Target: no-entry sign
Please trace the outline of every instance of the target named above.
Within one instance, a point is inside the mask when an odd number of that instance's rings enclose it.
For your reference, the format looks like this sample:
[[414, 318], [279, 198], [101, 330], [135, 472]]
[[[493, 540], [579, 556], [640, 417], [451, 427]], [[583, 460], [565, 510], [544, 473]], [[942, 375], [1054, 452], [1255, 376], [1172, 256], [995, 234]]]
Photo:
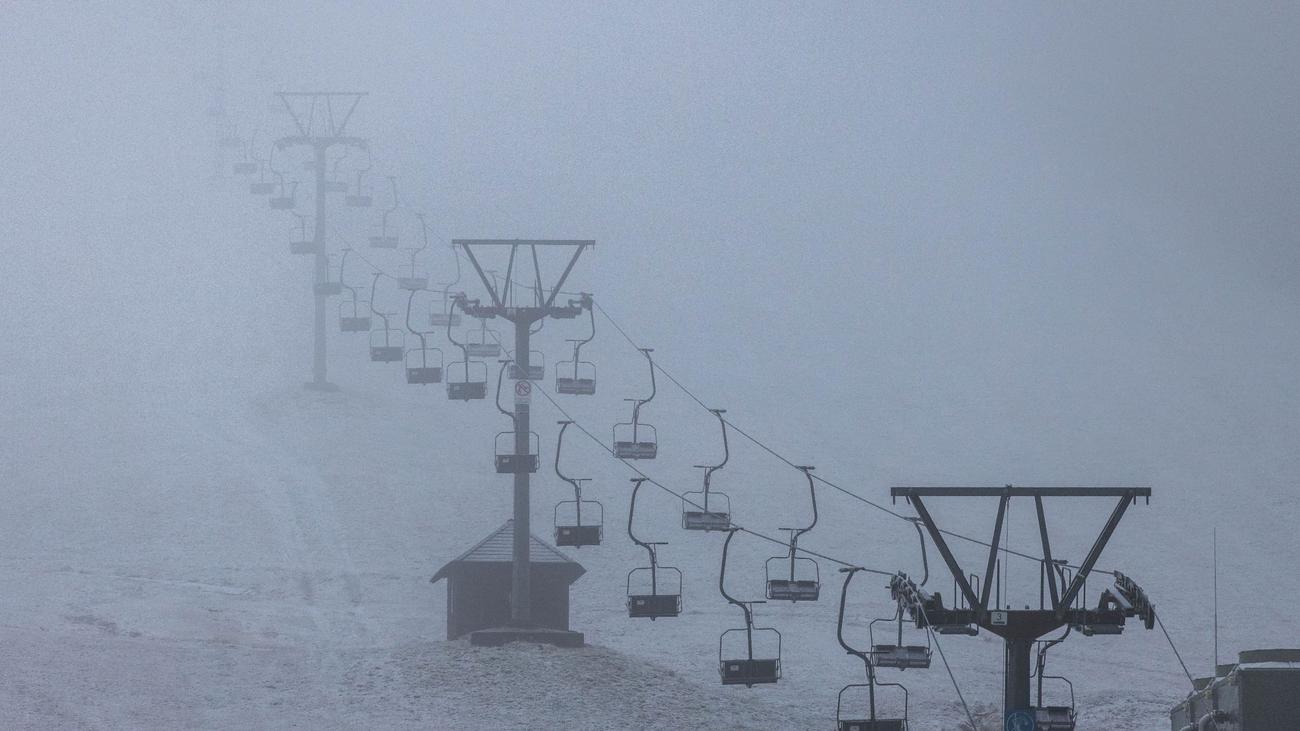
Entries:
[[521, 404], [531, 404], [532, 385], [530, 381], [521, 380], [516, 382], [514, 387], [515, 397], [514, 401], [516, 405]]

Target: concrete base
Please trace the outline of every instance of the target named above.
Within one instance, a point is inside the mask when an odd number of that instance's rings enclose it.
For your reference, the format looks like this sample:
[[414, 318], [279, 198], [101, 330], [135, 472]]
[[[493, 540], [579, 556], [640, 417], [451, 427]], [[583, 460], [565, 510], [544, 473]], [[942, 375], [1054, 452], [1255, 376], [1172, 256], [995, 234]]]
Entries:
[[585, 640], [583, 633], [578, 632], [538, 627], [529, 628], [515, 627], [499, 627], [470, 632], [470, 644], [476, 646], [501, 646], [511, 642], [531, 642], [569, 648], [580, 648], [584, 646]]
[[330, 382], [306, 382], [303, 387], [309, 390], [321, 392], [337, 392], [340, 390], [338, 385]]

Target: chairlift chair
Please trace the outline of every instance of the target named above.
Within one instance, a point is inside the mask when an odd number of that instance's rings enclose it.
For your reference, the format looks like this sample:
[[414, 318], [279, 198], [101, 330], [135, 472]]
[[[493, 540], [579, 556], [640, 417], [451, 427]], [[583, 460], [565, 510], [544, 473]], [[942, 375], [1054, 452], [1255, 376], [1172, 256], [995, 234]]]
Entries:
[[495, 330], [487, 329], [485, 319], [481, 328], [477, 330], [471, 330], [465, 333], [466, 340], [465, 347], [468, 357], [495, 358], [501, 356], [501, 346], [499, 340], [499, 336]]
[[309, 239], [306, 236], [305, 223], [306, 217], [294, 211], [292, 214], [299, 220], [299, 235], [297, 239], [290, 241], [290, 253], [294, 255], [313, 255], [320, 252], [320, 244], [315, 238]]
[[237, 175], [248, 176], [257, 173], [258, 169], [258, 163], [250, 160], [232, 162], [232, 172]]
[[422, 385], [442, 383], [443, 366], [443, 352], [435, 347], [423, 346], [407, 350], [405, 358], [406, 378], [408, 384]]
[[[764, 600], [740, 601], [728, 594], [725, 587], [725, 572], [730, 543], [739, 529], [732, 527], [727, 529], [727, 537], [724, 542], [719, 579], [719, 590], [725, 600], [743, 610], [745, 627], [725, 630], [719, 637], [719, 669], [722, 685], [744, 685], [749, 688], [757, 684], [774, 684], [781, 678], [781, 633], [775, 629], [768, 627], [754, 627], [752, 605], [765, 603]], [[737, 640], [744, 636], [744, 654], [736, 651]], [[755, 637], [760, 639], [760, 653], [755, 655]]]
[[401, 330], [387, 327], [386, 315], [382, 313], [375, 313], [385, 320], [385, 326], [372, 331], [370, 335], [370, 361], [375, 362], [402, 362], [404, 358], [404, 335]]
[[527, 370], [527, 378], [523, 377], [523, 373], [517, 363], [512, 362], [509, 367], [509, 377], [513, 380], [523, 380], [538, 381], [544, 379], [545, 367], [545, 359], [544, 355], [541, 351], [533, 350], [529, 350], [529, 364]]
[[529, 432], [528, 438], [529, 448], [529, 453], [520, 457], [514, 453], [515, 448], [514, 443], [515, 432], [511, 431], [497, 433], [495, 441], [495, 467], [497, 473], [510, 474], [525, 472], [530, 473], [535, 473], [539, 465], [539, 436], [534, 432]]
[[596, 370], [593, 363], [581, 360], [581, 347], [594, 339], [595, 331], [594, 311], [591, 305], [591, 295], [583, 294], [580, 303], [589, 313], [591, 320], [591, 333], [586, 339], [569, 339], [574, 347], [572, 360], [557, 362], [555, 385], [556, 393], [568, 395], [594, 395], [596, 388]]
[[[931, 663], [932, 649], [929, 632], [925, 633], [926, 645], [905, 645], [903, 639], [903, 607], [899, 604], [895, 616], [875, 619], [868, 624], [872, 663], [877, 667], [895, 668], [900, 670], [929, 668]], [[897, 640], [896, 644], [876, 643], [874, 639], [874, 625], [881, 622], [897, 622]]]
[[357, 171], [357, 180], [355, 193], [345, 196], [345, 203], [348, 207], [359, 208], [368, 208], [372, 206], [373, 202], [373, 198], [368, 191], [363, 191], [362, 185], [362, 181], [364, 173], [368, 168]]
[[770, 557], [765, 563], [766, 585], [766, 597], [770, 600], [798, 602], [818, 600], [820, 595], [820, 576], [819, 565], [814, 558], [798, 556], [798, 539], [814, 528], [818, 519], [815, 486], [811, 472], [814, 468], [810, 466], [798, 466], [808, 480], [813, 514], [811, 523], [806, 528], [781, 528], [789, 534], [787, 555]]
[[398, 238], [396, 234], [390, 235], [387, 226], [389, 215], [398, 208], [397, 193], [396, 185], [394, 176], [388, 176], [392, 188], [393, 196], [393, 206], [383, 212], [381, 222], [381, 235], [369, 237], [370, 248], [389, 249], [398, 249]]
[[[571, 485], [574, 491], [574, 499], [562, 501], [556, 505], [554, 513], [555, 522], [554, 537], [557, 546], [580, 547], [600, 544], [603, 537], [603, 505], [596, 501], [582, 500], [582, 483], [589, 481], [585, 478], [570, 478], [560, 471], [560, 458], [565, 430], [573, 421], [563, 420], [558, 422], [561, 427], [557, 440], [554, 468], [557, 476]], [[595, 511], [596, 521], [583, 524], [583, 512], [586, 508], [589, 517]]]
[[297, 181], [291, 181], [287, 196], [282, 174], [276, 173], [280, 178], [279, 188], [280, 192], [280, 196], [274, 196], [269, 199], [269, 205], [271, 209], [278, 210], [290, 210], [294, 208], [296, 191], [298, 183]]
[[249, 185], [250, 194], [255, 195], [270, 195], [276, 191], [276, 183], [269, 181], [254, 181]]
[[442, 298], [433, 300], [430, 306], [429, 322], [431, 326], [444, 327], [460, 327], [462, 319], [460, 313], [455, 312], [450, 299], [444, 291]]
[[218, 146], [224, 149], [239, 149], [245, 147], [245, 142], [232, 130], [221, 136], [218, 140]]
[[[881, 682], [877, 680], [871, 655], [849, 645], [844, 638], [843, 630], [848, 587], [860, 567], [848, 567], [840, 570], [846, 575], [843, 583], [837, 623], [837, 639], [842, 648], [849, 654], [863, 660], [868, 682], [846, 685], [837, 696], [837, 731], [907, 731], [909, 698], [907, 688], [897, 683]], [[885, 716], [877, 712], [877, 690], [882, 687], [898, 688], [903, 694], [902, 717], [895, 715]], [[861, 709], [846, 710], [845, 694], [860, 690], [866, 690], [865, 714]]]
[[331, 265], [327, 265], [326, 278], [324, 281], [316, 281], [313, 285], [313, 291], [315, 295], [324, 297], [337, 296], [342, 293], [343, 287], [341, 276], [341, 268], [337, 270], [339, 275], [337, 279], [330, 276], [330, 271], [336, 269]]
[[[480, 361], [461, 360], [451, 363], [447, 368], [446, 385], [448, 400], [461, 401], [482, 400], [486, 398], [487, 375], [486, 364]], [[481, 378], [472, 377], [481, 371]]]
[[418, 248], [407, 249], [410, 253], [409, 275], [398, 277], [399, 286], [403, 289], [410, 291], [418, 291], [428, 289], [428, 277], [422, 273], [417, 272], [417, 255], [428, 247], [428, 234], [424, 214], [416, 214], [421, 226], [423, 245]]
[[[1077, 714], [1072, 683], [1063, 676], [1039, 676], [1038, 705], [1032, 709], [1034, 715], [1036, 731], [1075, 731], [1076, 727]], [[1070, 705], [1043, 705], [1042, 698], [1042, 683], [1043, 679], [1058, 680], [1069, 686]]]
[[362, 332], [369, 332], [371, 328], [370, 303], [364, 300], [357, 300], [354, 295], [352, 300], [340, 302], [339, 307], [339, 327], [341, 332], [353, 333]]
[[729, 446], [723, 409], [709, 409], [718, 419], [721, 427], [724, 452], [723, 460], [718, 465], [695, 465], [696, 468], [704, 469], [703, 487], [701, 491], [685, 492], [682, 497], [682, 525], [684, 529], [709, 531], [720, 530], [727, 530], [731, 523], [730, 501], [726, 494], [711, 490], [711, 479], [714, 473], [724, 467], [729, 460]]
[[613, 428], [613, 445], [614, 457], [622, 459], [653, 459], [657, 457], [657, 432], [654, 425], [640, 423], [640, 409], [653, 399], [657, 392], [654, 367], [651, 354], [654, 350], [647, 348], [640, 348], [650, 366], [651, 393], [646, 399], [624, 399], [634, 403], [631, 422], [615, 424]]
[[649, 557], [649, 566], [634, 568], [628, 573], [626, 606], [630, 618], [647, 618], [653, 621], [659, 618], [670, 618], [679, 616], [682, 609], [682, 572], [676, 567], [658, 565], [656, 550], [666, 542], [648, 542], [640, 540], [633, 532], [633, 520], [637, 495], [641, 485], [647, 478], [638, 477], [631, 479], [633, 487], [628, 516], [628, 535], [634, 543], [646, 549]]

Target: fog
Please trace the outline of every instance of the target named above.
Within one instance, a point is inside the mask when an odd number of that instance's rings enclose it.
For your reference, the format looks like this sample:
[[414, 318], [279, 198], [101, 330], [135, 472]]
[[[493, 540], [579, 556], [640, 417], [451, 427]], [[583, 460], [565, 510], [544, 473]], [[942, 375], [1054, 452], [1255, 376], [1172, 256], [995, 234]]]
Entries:
[[[1281, 608], [1295, 599], [1300, 152], [1294, 5], [1256, 4], [10, 3], [0, 7], [0, 238], [7, 284], [0, 557], [14, 595], [0, 601], [0, 623], [18, 650], [3, 685], [5, 727], [438, 726], [418, 700], [351, 707], [330, 686], [333, 669], [298, 674], [317, 708], [273, 709], [271, 700], [215, 703], [204, 710], [152, 716], [95, 682], [119, 673], [138, 679], [131, 694], [149, 699], [150, 664], [206, 678], [167, 642], [230, 643], [240, 668], [259, 667], [250, 636], [291, 652], [337, 657], [328, 597], [282, 597], [273, 578], [235, 607], [146, 590], [144, 599], [115, 585], [124, 576], [166, 582], [255, 583], [248, 571], [401, 577], [349, 596], [342, 643], [372, 652], [443, 637], [443, 588], [426, 577], [510, 517], [507, 482], [481, 457], [505, 421], [489, 404], [448, 404], [437, 386], [416, 395], [391, 371], [366, 362], [364, 346], [340, 333], [329, 314], [329, 377], [343, 390], [317, 398], [300, 389], [311, 373], [312, 321], [309, 264], [286, 250], [297, 220], [250, 194], [214, 142], [255, 133], [262, 156], [293, 122], [276, 107], [275, 91], [367, 91], [347, 132], [369, 139], [373, 209], [330, 204], [330, 254], [353, 244], [364, 261], [349, 260], [349, 282], [369, 285], [369, 263], [395, 273], [406, 254], [366, 249], [396, 176], [400, 202], [393, 228], [408, 242], [420, 237], [419, 212], [435, 245], [419, 256], [434, 282], [449, 282], [452, 238], [592, 238], [566, 289], [586, 292], [707, 405], [798, 462], [876, 502], [888, 502], [888, 486], [926, 484], [1152, 485], [1151, 506], [1134, 507], [1101, 563], [1139, 577], [1196, 674], [1209, 674], [1208, 534], [1220, 527], [1221, 645], [1236, 650], [1292, 644], [1300, 628]], [[574, 587], [575, 624], [589, 643], [671, 668], [713, 692], [717, 632], [737, 618], [716, 595], [717, 540], [677, 539], [667, 547], [718, 613], [672, 620], [697, 627], [681, 645], [664, 644], [662, 628], [626, 627], [622, 575], [642, 558], [621, 534], [629, 473], [588, 445], [575, 448], [573, 471], [593, 474], [617, 552], [576, 555], [591, 573]], [[1080, 728], [1156, 728], [1187, 684], [1163, 637], [1136, 629], [1108, 641], [1127, 655], [1122, 685], [1144, 689], [1130, 705]], [[666, 483], [697, 489], [698, 471], [689, 467], [716, 458], [716, 425], [682, 393], [660, 380], [662, 399], [647, 407], [668, 458], [651, 465]], [[866, 565], [915, 566], [911, 531], [854, 502], [825, 496], [831, 516], [818, 545]], [[598, 396], [572, 413], [603, 436], [645, 387], [645, 364], [607, 321], [597, 318]], [[741, 439], [729, 471], [734, 509], [774, 535], [801, 478]], [[794, 689], [776, 698], [825, 726], [837, 689], [862, 675], [837, 654], [835, 670], [803, 671], [787, 660]], [[1000, 657], [955, 649], [957, 680], [989, 692], [966, 692], [984, 704], [1000, 703]], [[912, 718], [935, 725], [960, 717], [940, 670], [922, 683]], [[1060, 508], [1062, 538], [1077, 558], [1109, 506]], [[833, 646], [833, 607], [798, 617], [824, 643], [805, 663], [821, 664]], [[560, 491], [544, 465], [533, 531], [545, 538]], [[540, 336], [549, 367], [586, 322], [548, 324]], [[1074, 680], [1099, 705], [1109, 672], [1096, 650]], [[993, 508], [943, 513], [962, 529], [987, 538]], [[646, 508], [668, 536], [676, 521], [674, 500], [659, 495]], [[474, 715], [449, 701], [437, 707], [448, 727], [472, 727]], [[539, 415], [543, 464], [553, 455], [553, 415]], [[408, 294], [387, 283], [375, 297], [399, 314]], [[163, 704], [191, 698], [203, 680], [157, 694]], [[1029, 512], [1012, 519], [1024, 550], [1034, 529]], [[201, 612], [243, 613], [216, 631]], [[68, 670], [79, 652], [113, 659]], [[374, 707], [397, 703], [408, 715], [376, 717]], [[482, 297], [469, 269], [456, 287]], [[763, 723], [693, 716], [702, 725]], [[339, 164], [345, 172], [365, 166], [355, 152]], [[672, 658], [697, 653], [705, 673]], [[223, 116], [204, 115], [220, 89]], [[300, 195], [297, 212], [311, 215], [311, 192]]]

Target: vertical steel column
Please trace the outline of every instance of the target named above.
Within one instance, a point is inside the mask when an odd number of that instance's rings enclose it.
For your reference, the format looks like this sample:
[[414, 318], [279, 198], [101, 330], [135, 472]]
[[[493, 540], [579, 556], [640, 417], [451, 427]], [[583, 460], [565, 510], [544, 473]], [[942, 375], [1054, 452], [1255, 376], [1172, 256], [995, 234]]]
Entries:
[[[517, 399], [514, 413], [516, 470], [514, 476], [513, 514], [514, 518], [511, 619], [514, 626], [531, 626], [530, 537], [530, 497], [529, 492], [530, 474], [526, 469], [530, 447], [530, 405]], [[514, 358], [517, 375], [528, 377], [531, 322], [525, 317], [514, 322], [515, 334], [515, 349]]]
[[316, 211], [314, 235], [314, 242], [316, 249], [313, 287], [314, 301], [314, 331], [313, 386], [319, 388], [327, 388], [326, 343], [326, 294], [316, 286], [329, 280], [328, 258], [325, 252], [326, 210], [326, 146], [321, 144], [314, 145], [316, 182], [315, 191], [315, 203]]
[[1031, 657], [1034, 640], [1030, 639], [1008, 637], [1005, 641], [1005, 675], [1004, 718], [1014, 712], [1029, 709], [1031, 705]]

